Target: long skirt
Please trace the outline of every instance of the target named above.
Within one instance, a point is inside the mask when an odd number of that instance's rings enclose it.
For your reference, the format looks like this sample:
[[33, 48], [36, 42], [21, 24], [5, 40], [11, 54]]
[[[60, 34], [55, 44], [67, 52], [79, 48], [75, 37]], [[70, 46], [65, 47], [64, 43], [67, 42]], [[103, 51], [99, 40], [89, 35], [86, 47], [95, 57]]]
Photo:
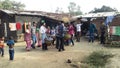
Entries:
[[26, 45], [27, 43], [26, 49], [28, 52], [31, 48], [31, 40], [26, 40]]

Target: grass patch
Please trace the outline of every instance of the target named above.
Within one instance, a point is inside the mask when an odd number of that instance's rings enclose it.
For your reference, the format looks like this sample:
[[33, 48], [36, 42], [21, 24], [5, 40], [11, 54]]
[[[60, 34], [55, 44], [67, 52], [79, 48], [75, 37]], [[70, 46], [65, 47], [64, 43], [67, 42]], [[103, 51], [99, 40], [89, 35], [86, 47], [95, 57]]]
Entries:
[[115, 47], [120, 48], [120, 41], [112, 41], [108, 44], [106, 44], [103, 46], [110, 47]]
[[91, 53], [84, 61], [84, 63], [87, 63], [90, 67], [91, 68], [104, 68], [105, 66], [109, 61], [109, 59], [113, 57], [114, 56], [110, 53], [103, 51], [98, 51]]

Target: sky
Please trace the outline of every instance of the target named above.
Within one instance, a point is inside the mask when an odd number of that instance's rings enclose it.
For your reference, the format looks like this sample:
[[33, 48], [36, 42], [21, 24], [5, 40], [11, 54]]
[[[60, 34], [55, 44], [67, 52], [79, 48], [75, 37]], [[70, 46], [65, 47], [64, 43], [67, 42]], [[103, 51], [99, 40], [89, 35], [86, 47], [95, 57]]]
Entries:
[[70, 2], [74, 2], [78, 5], [79, 5], [81, 10], [83, 13], [87, 13], [94, 9], [96, 6], [96, 8], [100, 8], [104, 5], [109, 6], [113, 8], [116, 8], [119, 12], [120, 10], [120, 1], [118, 0], [13, 0], [15, 1], [23, 3], [26, 5], [25, 10], [31, 10], [42, 11], [51, 12], [55, 12], [55, 11], [57, 7], [62, 8], [62, 9], [64, 12], [68, 12], [68, 6]]

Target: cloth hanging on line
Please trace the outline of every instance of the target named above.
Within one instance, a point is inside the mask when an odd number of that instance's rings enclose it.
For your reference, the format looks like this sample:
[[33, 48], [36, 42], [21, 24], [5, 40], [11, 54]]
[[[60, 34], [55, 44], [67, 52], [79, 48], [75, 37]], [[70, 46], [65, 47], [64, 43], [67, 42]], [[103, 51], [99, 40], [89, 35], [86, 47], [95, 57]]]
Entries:
[[9, 23], [10, 32], [11, 31], [16, 31], [16, 23]]
[[19, 30], [21, 29], [21, 24], [22, 23], [18, 22], [16, 24], [16, 29]]
[[114, 16], [107, 16], [106, 20], [105, 21], [106, 26], [107, 25], [112, 22], [112, 21], [114, 18]]
[[116, 35], [120, 36], [120, 26], [111, 26], [110, 29], [110, 35]]

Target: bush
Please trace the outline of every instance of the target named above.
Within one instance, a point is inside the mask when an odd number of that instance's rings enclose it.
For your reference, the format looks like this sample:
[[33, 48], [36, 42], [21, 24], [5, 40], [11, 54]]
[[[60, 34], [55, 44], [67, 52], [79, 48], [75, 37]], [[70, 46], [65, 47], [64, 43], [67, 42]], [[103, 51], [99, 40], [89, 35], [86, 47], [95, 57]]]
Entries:
[[106, 64], [107, 63], [108, 63], [109, 58], [113, 57], [113, 55], [109, 53], [102, 51], [96, 51], [98, 52], [94, 52], [87, 57], [85, 61], [85, 63], [89, 64], [92, 68], [97, 68], [102, 67], [103, 68]]
[[112, 42], [103, 46], [110, 47], [120, 47], [120, 41], [110, 41]]

